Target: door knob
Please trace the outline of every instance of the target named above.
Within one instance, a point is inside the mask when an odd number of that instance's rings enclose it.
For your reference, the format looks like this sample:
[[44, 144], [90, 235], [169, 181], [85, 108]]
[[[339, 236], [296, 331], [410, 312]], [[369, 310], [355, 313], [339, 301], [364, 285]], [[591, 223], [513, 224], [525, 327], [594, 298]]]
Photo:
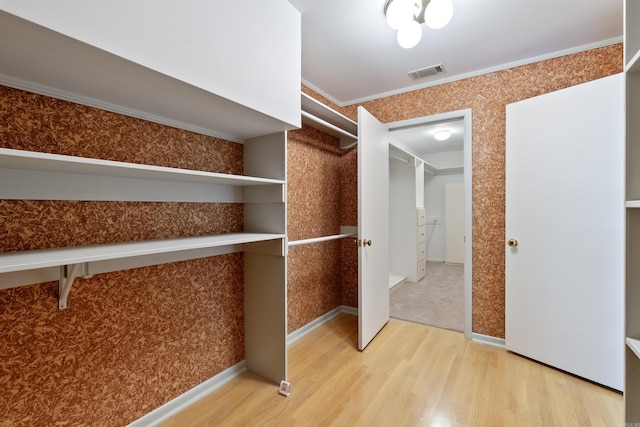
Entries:
[[508, 240], [507, 243], [509, 247], [517, 247], [518, 245], [518, 240], [516, 238], [512, 238]]
[[365, 240], [367, 239], [363, 240], [363, 245], [366, 246], [370, 246], [372, 245], [372, 241], [370, 240]]

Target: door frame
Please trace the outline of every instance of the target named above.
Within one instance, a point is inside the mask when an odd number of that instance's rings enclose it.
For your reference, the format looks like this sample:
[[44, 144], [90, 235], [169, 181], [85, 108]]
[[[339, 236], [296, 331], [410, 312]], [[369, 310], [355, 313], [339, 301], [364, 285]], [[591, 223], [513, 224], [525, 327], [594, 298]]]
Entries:
[[[464, 313], [465, 317], [464, 326], [464, 337], [470, 339], [472, 338], [472, 243], [473, 238], [472, 231], [472, 119], [472, 109], [469, 108], [450, 112], [387, 123], [388, 130], [391, 131], [409, 127], [417, 127], [455, 120], [462, 119], [464, 124], [464, 163], [463, 179], [465, 190], [465, 251], [464, 274]], [[412, 153], [418, 157], [417, 153]]]

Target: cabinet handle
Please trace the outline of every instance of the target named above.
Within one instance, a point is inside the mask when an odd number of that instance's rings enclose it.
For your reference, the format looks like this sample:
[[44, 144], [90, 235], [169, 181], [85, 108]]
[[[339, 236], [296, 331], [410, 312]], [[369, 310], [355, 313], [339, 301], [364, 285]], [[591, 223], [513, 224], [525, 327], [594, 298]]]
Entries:
[[509, 247], [517, 247], [518, 245], [518, 240], [516, 238], [512, 238], [508, 240], [507, 243]]

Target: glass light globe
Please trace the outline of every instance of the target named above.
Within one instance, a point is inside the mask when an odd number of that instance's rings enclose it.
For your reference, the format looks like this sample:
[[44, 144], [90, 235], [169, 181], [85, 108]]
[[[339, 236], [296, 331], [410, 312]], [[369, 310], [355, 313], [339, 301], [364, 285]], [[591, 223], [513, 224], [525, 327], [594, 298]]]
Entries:
[[416, 8], [414, 0], [394, 0], [387, 6], [386, 15], [387, 24], [392, 28], [398, 30], [406, 23], [414, 19], [415, 10]]
[[449, 139], [450, 135], [451, 135], [450, 130], [446, 129], [442, 129], [437, 131], [433, 135], [435, 139], [439, 141], [444, 141], [448, 139]]
[[424, 14], [425, 22], [431, 29], [440, 29], [447, 25], [450, 21], [453, 15], [453, 5], [451, 0], [431, 0], [427, 6]]
[[422, 35], [422, 29], [420, 25], [417, 21], [413, 20], [408, 22], [399, 29], [397, 33], [397, 40], [400, 46], [407, 49], [416, 46], [421, 39]]

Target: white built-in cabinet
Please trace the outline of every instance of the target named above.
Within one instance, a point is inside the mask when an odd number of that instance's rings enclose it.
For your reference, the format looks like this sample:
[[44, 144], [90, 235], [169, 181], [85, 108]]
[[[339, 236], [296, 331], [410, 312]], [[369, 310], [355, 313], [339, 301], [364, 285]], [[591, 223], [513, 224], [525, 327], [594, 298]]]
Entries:
[[421, 207], [417, 207], [417, 252], [416, 250], [417, 257], [417, 280], [420, 280], [425, 277], [426, 273], [426, 223], [425, 208]]
[[[426, 225], [425, 210], [423, 206], [424, 190], [424, 164], [420, 161], [403, 159], [396, 153], [390, 158], [389, 179], [390, 190], [389, 199], [390, 257], [390, 288], [405, 281], [416, 283], [426, 275]], [[392, 153], [397, 151], [392, 144]]]
[[624, 11], [625, 18], [624, 27], [624, 56], [626, 84], [626, 234], [627, 241], [626, 250], [625, 332], [626, 338], [624, 399], [625, 403], [625, 425], [640, 425], [640, 257], [640, 119], [640, 48], [640, 2], [633, 0], [626, 0]]
[[398, 140], [391, 139], [390, 146], [390, 218], [390, 288], [405, 281], [416, 283], [426, 276], [426, 220], [424, 204], [424, 173], [432, 173], [432, 166], [421, 159], [407, 147]]
[[[287, 1], [253, 2], [249, 8], [230, 2], [194, 2], [166, 3], [134, 2], [127, 3], [71, 1], [57, 4], [3, 0], [0, 6], [0, 84], [52, 96], [243, 143], [244, 169], [241, 176], [6, 149], [0, 149], [0, 199], [146, 201], [244, 203], [244, 230], [239, 233], [24, 251], [0, 254], [0, 289], [58, 279], [60, 309], [73, 303], [73, 282], [75, 277], [244, 251], [245, 355], [247, 368], [275, 382], [287, 379], [287, 262], [286, 186], [287, 130], [300, 127], [300, 15]], [[242, 34], [247, 27], [253, 28], [251, 35]]]

